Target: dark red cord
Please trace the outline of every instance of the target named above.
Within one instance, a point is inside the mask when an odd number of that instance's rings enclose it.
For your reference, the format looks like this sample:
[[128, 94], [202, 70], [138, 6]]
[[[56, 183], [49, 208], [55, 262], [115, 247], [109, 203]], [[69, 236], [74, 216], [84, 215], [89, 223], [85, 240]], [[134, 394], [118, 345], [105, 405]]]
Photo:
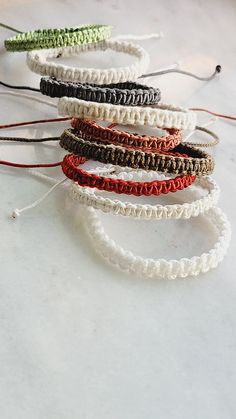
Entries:
[[40, 120], [28, 121], [16, 123], [0, 125], [0, 129], [11, 128], [15, 127], [31, 125], [36, 124], [47, 123], [52, 122], [56, 122], [67, 121], [71, 120], [71, 117], [63, 117], [61, 118], [55, 118]]
[[208, 110], [203, 108], [190, 108], [190, 110], [195, 111], [205, 112], [217, 117], [224, 118], [231, 120], [236, 120], [236, 117], [231, 116], [227, 115], [225, 115], [214, 112]]
[[44, 164], [23, 164], [17, 163], [1, 160], [0, 161], [0, 165], [4, 165], [12, 167], [21, 168], [40, 168], [45, 167], [43, 168], [50, 167], [48, 168], [53, 167], [61, 166], [62, 162], [62, 161], [54, 163]]

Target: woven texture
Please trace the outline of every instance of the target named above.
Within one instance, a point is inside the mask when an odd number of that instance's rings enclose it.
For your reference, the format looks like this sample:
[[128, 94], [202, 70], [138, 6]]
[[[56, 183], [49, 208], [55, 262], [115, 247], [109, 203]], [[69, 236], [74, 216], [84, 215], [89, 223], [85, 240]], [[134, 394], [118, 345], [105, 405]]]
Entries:
[[165, 194], [186, 188], [196, 180], [196, 176], [179, 176], [175, 178], [160, 181], [158, 180], [147, 182], [142, 182], [126, 181], [122, 179], [117, 179], [100, 176], [88, 172], [78, 167], [80, 164], [84, 163], [86, 159], [80, 156], [76, 156], [72, 154], [65, 156], [61, 166], [64, 173], [67, 177], [82, 186], [87, 186], [110, 192], [114, 192], [118, 194], [123, 194], [139, 196], [143, 195], [147, 196]]
[[[201, 177], [196, 180], [193, 189], [193, 195], [196, 195], [196, 189], [202, 189], [204, 192], [207, 191], [206, 195], [202, 194], [203, 196], [188, 203], [165, 205], [156, 204], [156, 205], [145, 204], [126, 202], [104, 196], [93, 189], [80, 186], [72, 181], [71, 185], [70, 194], [72, 198], [86, 205], [102, 211], [106, 213], [111, 213], [115, 215], [122, 215], [122, 216], [148, 220], [151, 219], [159, 220], [164, 219], [188, 219], [192, 217], [196, 217], [208, 210], [217, 204], [220, 192], [219, 187], [213, 179], [209, 177]], [[156, 172], [141, 172], [141, 176], [138, 176], [140, 172], [134, 174], [134, 171], [130, 172], [121, 172], [116, 176], [120, 179], [127, 180], [133, 180], [137, 175], [138, 179], [143, 181], [147, 179], [147, 176], [150, 179], [156, 178], [157, 174]]]
[[84, 221], [85, 225], [97, 252], [109, 262], [123, 271], [131, 273], [144, 277], [169, 279], [184, 278], [198, 275], [216, 267], [223, 259], [227, 252], [229, 246], [231, 235], [231, 227], [227, 217], [220, 208], [214, 207], [210, 209], [204, 214], [204, 218], [216, 228], [217, 234], [216, 242], [212, 248], [198, 256], [194, 256], [190, 258], [184, 258], [168, 260], [164, 259], [147, 259], [134, 255], [131, 251], [124, 249], [108, 236], [104, 229], [98, 216], [97, 211], [87, 206], [84, 215]]
[[45, 29], [41, 29], [20, 34], [5, 40], [5, 48], [9, 51], [28, 51], [40, 49], [47, 49], [70, 46], [100, 42], [110, 37], [111, 33], [111, 27], [107, 25], [82, 25], [82, 26], [71, 28]]
[[97, 140], [95, 141], [91, 141], [85, 140], [77, 135], [77, 132], [69, 129], [64, 131], [60, 140], [60, 145], [67, 150], [74, 154], [82, 156], [105, 163], [147, 170], [156, 170], [164, 173], [177, 174], [205, 175], [212, 173], [214, 166], [214, 159], [204, 151], [189, 146], [179, 145], [170, 153], [166, 154], [160, 152], [158, 153], [144, 152], [137, 150], [131, 150], [123, 148], [119, 146], [103, 144]]
[[[101, 42], [82, 45], [77, 45], [65, 48], [58, 48], [41, 50], [28, 52], [27, 57], [27, 64], [31, 70], [43, 76], [47, 76], [54, 77], [58, 80], [85, 83], [93, 83], [101, 85], [106, 84], [121, 83], [129, 81], [136, 81], [147, 70], [149, 63], [149, 54], [139, 45], [121, 41], [110, 40]], [[62, 57], [67, 57], [79, 55], [83, 52], [96, 51], [104, 51], [108, 49], [118, 52], [122, 52], [135, 58], [134, 62], [128, 66], [122, 67], [104, 69], [90, 68], [72, 67], [56, 63], [47, 60]]]
[[87, 101], [102, 103], [110, 103], [116, 105], [123, 105], [136, 106], [156, 104], [160, 101], [161, 95], [159, 88], [150, 87], [132, 82], [128, 82], [113, 84], [108, 84], [101, 85], [76, 83], [70, 82], [66, 82], [52, 78], [42, 78], [40, 82], [40, 89], [41, 93], [51, 97], [73, 97]]
[[151, 151], [156, 152], [161, 150], [163, 151], [167, 151], [177, 146], [182, 140], [182, 133], [180, 130], [172, 129], [166, 129], [168, 135], [163, 137], [143, 135], [136, 134], [105, 127], [98, 125], [95, 121], [80, 119], [73, 118], [71, 122], [72, 127], [78, 131], [79, 131], [81, 137], [88, 140], [92, 139], [93, 140], [105, 141], [105, 142], [123, 146], [123, 147], [135, 149], [139, 149], [143, 151]]
[[108, 121], [124, 125], [135, 125], [165, 128], [186, 129], [195, 129], [196, 123], [196, 113], [184, 108], [171, 105], [160, 104], [151, 106], [127, 106], [98, 103], [72, 98], [63, 97], [58, 100], [58, 111], [59, 115], [79, 118], [101, 120]]

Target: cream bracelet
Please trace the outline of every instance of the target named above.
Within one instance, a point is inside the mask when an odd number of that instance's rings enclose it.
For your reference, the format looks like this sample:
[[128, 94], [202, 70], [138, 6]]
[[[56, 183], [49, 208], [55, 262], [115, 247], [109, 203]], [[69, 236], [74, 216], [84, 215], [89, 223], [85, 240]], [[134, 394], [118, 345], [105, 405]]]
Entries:
[[[102, 196], [100, 192], [94, 189], [80, 186], [74, 182], [71, 183], [70, 196], [71, 194], [72, 199], [80, 201], [82, 203], [107, 213], [148, 220], [153, 219], [159, 220], [164, 219], [187, 219], [191, 217], [195, 217], [205, 212], [217, 204], [220, 192], [219, 187], [215, 181], [210, 177], [199, 177], [193, 185], [193, 189], [196, 190], [195, 186], [207, 191], [207, 195], [194, 200], [190, 203], [163, 205], [158, 204], [154, 205], [146, 204], [136, 204], [129, 202], [120, 201], [120, 200]], [[151, 171], [147, 172], [141, 171], [136, 172], [131, 171], [129, 172], [120, 172], [118, 176], [120, 179], [129, 180], [134, 180], [136, 174], [138, 177], [138, 181], [146, 180], [150, 181], [157, 178], [157, 173]], [[192, 190], [192, 186], [188, 187]], [[113, 175], [108, 176], [113, 177]]]
[[104, 103], [99, 103], [72, 98], [63, 97], [58, 100], [58, 111], [59, 115], [79, 118], [111, 121], [123, 125], [141, 125], [155, 127], [165, 128], [188, 129], [193, 130], [196, 126], [196, 113], [185, 108], [169, 105], [161, 104], [150, 106], [129, 106], [115, 105]]
[[135, 256], [132, 252], [124, 249], [120, 246], [106, 234], [97, 214], [96, 210], [90, 207], [86, 207], [84, 220], [88, 233], [96, 247], [97, 252], [100, 254], [113, 265], [124, 271], [146, 277], [170, 279], [183, 278], [190, 276], [196, 276], [211, 269], [216, 267], [223, 259], [227, 252], [231, 236], [231, 229], [230, 224], [226, 216], [219, 207], [212, 207], [205, 215], [215, 226], [218, 231], [218, 238], [213, 248], [206, 253], [203, 253], [199, 256], [194, 256], [191, 258], [180, 258], [179, 260], [151, 259], [146, 259], [139, 256]]
[[[31, 51], [27, 53], [27, 63], [30, 69], [34, 72], [44, 76], [50, 76], [60, 80], [66, 81], [86, 83], [105, 84], [117, 83], [136, 80], [147, 70], [149, 63], [149, 55], [141, 46], [134, 44], [122, 41], [107, 40], [102, 42], [89, 44], [72, 46], [72, 47], [38, 50]], [[103, 51], [108, 49], [128, 54], [136, 58], [136, 60], [133, 64], [123, 67], [104, 69], [88, 68], [72, 67], [48, 61], [49, 59], [63, 57], [69, 57], [74, 55], [78, 55], [82, 52], [102, 50]]]

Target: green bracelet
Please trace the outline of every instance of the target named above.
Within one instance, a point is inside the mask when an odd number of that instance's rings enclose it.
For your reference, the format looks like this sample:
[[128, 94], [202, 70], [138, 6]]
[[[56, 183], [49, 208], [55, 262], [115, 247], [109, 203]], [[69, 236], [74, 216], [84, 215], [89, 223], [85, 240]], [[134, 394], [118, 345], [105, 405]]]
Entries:
[[96, 43], [104, 40], [110, 37], [111, 33], [111, 26], [107, 25], [84, 25], [80, 27], [52, 29], [43, 29], [22, 33], [5, 40], [5, 48], [9, 51], [27, 51], [41, 49], [46, 49], [71, 46], [82, 44]]

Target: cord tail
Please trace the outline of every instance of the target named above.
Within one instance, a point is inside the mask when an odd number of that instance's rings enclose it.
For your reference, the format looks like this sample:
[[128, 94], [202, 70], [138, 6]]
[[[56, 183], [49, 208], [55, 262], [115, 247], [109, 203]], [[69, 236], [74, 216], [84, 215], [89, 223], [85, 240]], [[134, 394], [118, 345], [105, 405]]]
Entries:
[[219, 74], [220, 73], [222, 68], [221, 67], [220, 65], [217, 65], [214, 72], [209, 76], [205, 77], [201, 77], [193, 73], [179, 69], [171, 69], [162, 70], [155, 72], [142, 75], [140, 78], [152, 77], [164, 75], [170, 73], [176, 73], [185, 75], [196, 79], [202, 81], [209, 81], [215, 78], [217, 74]]
[[64, 178], [55, 184], [40, 198], [35, 201], [31, 204], [19, 210], [20, 209], [15, 209], [12, 213], [11, 217], [15, 219], [15, 218], [19, 217], [22, 212], [29, 210], [36, 207], [37, 206], [43, 201], [59, 186], [66, 181], [67, 181], [67, 178]]
[[23, 32], [15, 28], [0, 22], [0, 27], [2, 27], [9, 30], [14, 32], [17, 33], [23, 33]]

